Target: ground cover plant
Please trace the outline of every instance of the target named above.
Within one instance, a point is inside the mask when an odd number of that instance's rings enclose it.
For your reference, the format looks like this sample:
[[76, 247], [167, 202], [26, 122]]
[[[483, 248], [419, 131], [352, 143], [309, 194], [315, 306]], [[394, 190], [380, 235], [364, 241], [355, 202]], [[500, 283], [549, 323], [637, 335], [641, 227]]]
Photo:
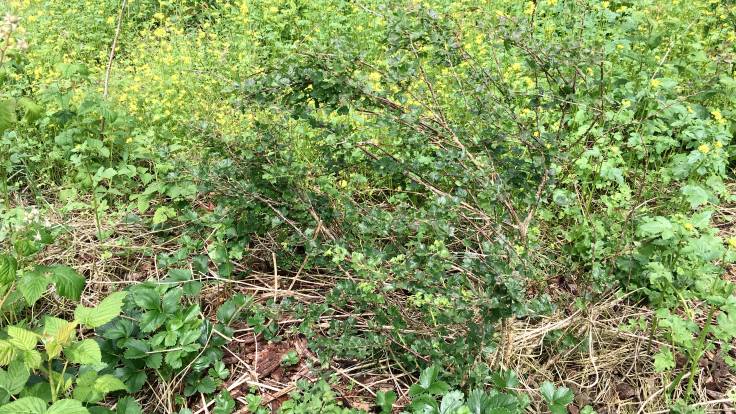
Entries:
[[0, 359], [0, 413], [485, 413], [667, 413], [732, 412], [736, 403], [736, 333], [733, 118], [736, 108], [736, 4], [730, 1], [460, 0], [312, 0], [9, 0], [0, 4]]

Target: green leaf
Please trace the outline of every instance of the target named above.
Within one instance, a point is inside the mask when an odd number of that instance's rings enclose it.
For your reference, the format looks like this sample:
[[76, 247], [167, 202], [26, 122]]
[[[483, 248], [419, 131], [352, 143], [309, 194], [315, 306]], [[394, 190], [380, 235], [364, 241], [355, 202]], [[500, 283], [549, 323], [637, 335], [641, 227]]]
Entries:
[[397, 398], [396, 393], [392, 390], [387, 391], [378, 391], [376, 398], [376, 403], [381, 409], [382, 413], [386, 414], [390, 414], [393, 407], [393, 405]]
[[38, 339], [38, 335], [33, 332], [29, 331], [25, 329], [14, 326], [10, 326], [6, 329], [10, 338], [9, 342], [15, 347], [21, 350], [28, 351], [35, 349]]
[[18, 288], [29, 305], [33, 305], [46, 291], [50, 281], [44, 274], [43, 272], [34, 271], [23, 274], [18, 283]]
[[181, 298], [184, 290], [180, 287], [175, 288], [170, 290], [163, 295], [161, 303], [162, 303], [162, 309], [164, 313], [173, 314], [179, 307]]
[[436, 381], [439, 373], [439, 368], [437, 365], [433, 365], [423, 370], [420, 374], [419, 385], [423, 388], [428, 389], [432, 384], [432, 383]]
[[463, 401], [464, 397], [463, 393], [459, 391], [453, 391], [444, 395], [441, 401], [440, 406], [440, 414], [453, 414], [463, 405]]
[[4, 340], [0, 340], [0, 366], [5, 366], [11, 363], [11, 361], [15, 358], [16, 352], [15, 354], [15, 349], [12, 344], [8, 341]]
[[105, 375], [101, 376], [95, 381], [94, 386], [97, 391], [103, 394], [107, 394], [107, 393], [120, 390], [124, 390], [126, 387], [122, 381], [116, 377], [110, 374]]
[[0, 257], [0, 285], [6, 285], [11, 283], [15, 281], [17, 266], [17, 261], [13, 256], [5, 254], [1, 254]]
[[668, 349], [664, 349], [656, 353], [654, 357], [654, 367], [656, 372], [661, 372], [668, 371], [675, 368], [675, 361], [673, 353]]
[[83, 406], [81, 402], [76, 400], [70, 399], [62, 399], [53, 404], [48, 410], [45, 414], [89, 414], [89, 411]]
[[95, 364], [101, 364], [101, 352], [98, 343], [93, 339], [84, 339], [84, 340], [72, 343], [69, 347], [65, 348], [64, 352], [70, 362], [78, 364], [90, 365]]
[[142, 407], [138, 404], [136, 400], [131, 397], [125, 397], [120, 399], [119, 398], [117, 405], [116, 414], [142, 414]]
[[646, 237], [653, 236], [659, 236], [664, 240], [668, 240], [674, 236], [673, 225], [666, 217], [658, 216], [653, 219], [649, 219], [643, 224], [639, 226], [638, 230], [641, 235]]
[[9, 366], [7, 371], [0, 369], [0, 387], [4, 388], [9, 394], [14, 395], [20, 393], [31, 375], [28, 369], [22, 361], [14, 361]]
[[[47, 413], [47, 405], [45, 401], [36, 397], [24, 397], [0, 407], [0, 414], [42, 414]], [[64, 413], [68, 414], [72, 413]]]
[[75, 311], [75, 318], [78, 322], [91, 328], [96, 328], [105, 324], [111, 321], [119, 315], [123, 305], [123, 301], [128, 292], [116, 292], [111, 294], [100, 302], [96, 307], [90, 308], [79, 305]]
[[694, 209], [708, 202], [709, 197], [709, 193], [703, 188], [699, 186], [695, 185], [686, 185], [680, 190], [685, 197], [688, 203], [690, 203], [691, 208]]
[[550, 403], [554, 402], [555, 388], [554, 384], [548, 381], [546, 381], [541, 385], [540, 390], [540, 392], [544, 399], [549, 403]]
[[136, 289], [132, 291], [132, 296], [135, 303], [137, 305], [143, 309], [148, 310], [155, 310], [160, 309], [160, 297], [156, 290], [152, 288], [148, 287], [142, 287]]
[[33, 122], [40, 118], [43, 108], [39, 105], [30, 99], [25, 97], [23, 98], [19, 98], [17, 102], [21, 108], [25, 111], [24, 118], [29, 122]]
[[0, 135], [6, 130], [12, 127], [16, 121], [16, 117], [15, 100], [4, 100], [0, 102]]
[[60, 265], [50, 267], [52, 277], [59, 295], [68, 299], [76, 301], [79, 301], [85, 282], [84, 277], [71, 267]]
[[213, 414], [230, 414], [234, 411], [235, 407], [235, 402], [229, 392], [224, 390], [219, 393], [215, 399], [215, 405], [213, 409]]

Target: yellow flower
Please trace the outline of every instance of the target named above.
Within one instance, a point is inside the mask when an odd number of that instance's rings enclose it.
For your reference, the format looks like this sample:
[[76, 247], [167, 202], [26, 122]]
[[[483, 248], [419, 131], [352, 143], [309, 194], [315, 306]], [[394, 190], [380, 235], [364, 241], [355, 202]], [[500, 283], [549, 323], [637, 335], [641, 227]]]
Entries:
[[369, 80], [373, 82], [379, 82], [381, 79], [381, 74], [377, 72], [373, 72], [368, 75]]
[[624, 49], [624, 45], [622, 44], [617, 44], [616, 48], [619, 50], [623, 50]]
[[153, 31], [154, 36], [158, 37], [159, 38], [163, 38], [167, 33], [165, 29], [161, 27], [160, 27]]
[[698, 146], [698, 151], [702, 152], [701, 153], [705, 154], [709, 153], [711, 148], [710, 147], [708, 144], [700, 144], [702, 145]]
[[692, 114], [693, 112], [694, 114], [694, 111], [692, 107], [690, 106], [688, 106], [687, 109], [688, 113]]
[[725, 119], [720, 111], [721, 110], [714, 110], [710, 112], [716, 122], [720, 124], [725, 124], [726, 120]]
[[511, 65], [511, 69], [514, 71], [518, 71], [517, 72], [521, 70], [521, 64], [517, 62]]
[[622, 108], [627, 108], [631, 106], [631, 101], [627, 99], [624, 99], [622, 102]]
[[109, 25], [111, 25], [115, 22], [115, 18], [112, 16], [111, 16], [106, 19], [106, 23]]
[[528, 1], [530, 2], [527, 2], [524, 12], [527, 15], [532, 15], [534, 12], [536, 7], [536, 3], [532, 1]]
[[127, 138], [125, 142], [128, 143], [128, 144], [133, 142], [133, 138], [132, 137], [128, 137], [130, 138]]
[[547, 0], [547, 4], [551, 7], [554, 7], [556, 4], [557, 6], [558, 0]]
[[158, 20], [163, 20], [165, 19], [165, 15], [162, 13], [160, 12], [158, 12], [154, 14], [154, 18]]
[[540, 136], [540, 132], [538, 131], [534, 131], [533, 134], [534, 137], [538, 138]]
[[694, 225], [691, 223], [685, 223], [684, 226], [685, 229], [689, 232], [693, 231], [694, 229]]
[[719, 149], [723, 147], [723, 145], [721, 141], [716, 141], [714, 144], [715, 147]]
[[728, 244], [730, 248], [735, 249], [736, 249], [736, 237], [730, 237], [728, 240]]
[[661, 85], [661, 81], [658, 79], [652, 79], [650, 82], [651, 87], [656, 88], [657, 88]]
[[528, 77], [524, 77], [524, 81], [525, 81], [527, 87], [529, 88], [533, 88], [535, 85], [534, 81], [532, 78]]

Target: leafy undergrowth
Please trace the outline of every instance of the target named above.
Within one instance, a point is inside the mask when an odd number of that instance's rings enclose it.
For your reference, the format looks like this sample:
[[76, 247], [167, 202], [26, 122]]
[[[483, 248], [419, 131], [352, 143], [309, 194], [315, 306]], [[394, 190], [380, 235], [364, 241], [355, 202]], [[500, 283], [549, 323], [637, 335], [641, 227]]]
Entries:
[[0, 413], [426, 413], [692, 413], [733, 410], [736, 382], [736, 328], [733, 145], [736, 81], [733, 75], [736, 7], [729, 2], [547, 0], [531, 1], [277, 1], [201, 0], [157, 1], [13, 0], [0, 4], [5, 17], [0, 27], [0, 287]]

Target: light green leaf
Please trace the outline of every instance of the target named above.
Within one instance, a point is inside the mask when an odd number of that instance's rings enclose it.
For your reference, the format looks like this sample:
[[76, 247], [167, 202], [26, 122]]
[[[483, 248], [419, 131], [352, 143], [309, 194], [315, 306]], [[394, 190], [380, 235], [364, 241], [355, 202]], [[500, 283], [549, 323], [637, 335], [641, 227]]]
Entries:
[[708, 202], [709, 197], [709, 193], [703, 188], [699, 186], [695, 185], [686, 185], [680, 190], [690, 204], [691, 208], [695, 209], [696, 208]]
[[11, 343], [5, 340], [0, 340], [0, 366], [5, 366], [11, 363], [11, 362], [15, 357], [16, 353], [14, 348]]
[[128, 292], [116, 292], [103, 299], [96, 307], [90, 308], [79, 305], [75, 311], [75, 318], [78, 322], [91, 328], [96, 328], [105, 324], [111, 321], [120, 314], [123, 305], [123, 301]]
[[0, 102], [0, 135], [6, 130], [13, 126], [16, 121], [15, 100], [4, 100]]
[[3, 253], [0, 257], [0, 285], [4, 285], [12, 283], [15, 279], [16, 275], [17, 265], [16, 259], [12, 256]]
[[94, 388], [99, 392], [105, 394], [115, 391], [127, 389], [125, 385], [121, 380], [114, 376], [109, 374], [98, 377], [94, 384]]
[[44, 293], [47, 289], [50, 280], [41, 272], [32, 271], [24, 274], [18, 282], [18, 288], [29, 305], [33, 305]]
[[[24, 397], [0, 407], [0, 414], [42, 414], [46, 413], [47, 403], [43, 400], [36, 397]], [[59, 411], [55, 414], [61, 414]], [[68, 414], [72, 413], [64, 413]]]
[[8, 334], [10, 338], [9, 342], [15, 347], [21, 350], [27, 351], [35, 349], [38, 339], [38, 335], [33, 332], [29, 331], [25, 329], [14, 326], [8, 326]]
[[653, 236], [658, 236], [665, 240], [672, 238], [674, 236], [673, 225], [666, 217], [658, 216], [653, 219], [649, 219], [638, 228], [639, 234], [646, 237]]
[[84, 277], [71, 267], [62, 265], [52, 266], [51, 270], [56, 289], [60, 296], [76, 301], [80, 300], [81, 293], [84, 287], [85, 281]]
[[9, 394], [14, 395], [20, 393], [28, 380], [30, 376], [30, 372], [23, 362], [19, 361], [15, 361], [10, 364], [7, 371], [0, 369], [0, 387], [8, 391]]
[[76, 400], [70, 399], [62, 399], [53, 404], [48, 410], [45, 414], [89, 414], [89, 411], [83, 406], [81, 402]]
[[654, 367], [656, 372], [662, 372], [670, 370], [675, 368], [675, 362], [673, 353], [668, 349], [664, 349], [656, 353], [654, 357]]
[[99, 346], [95, 340], [91, 339], [85, 339], [78, 342], [72, 343], [69, 347], [64, 350], [64, 352], [70, 362], [80, 364], [88, 365], [101, 363], [101, 352]]

